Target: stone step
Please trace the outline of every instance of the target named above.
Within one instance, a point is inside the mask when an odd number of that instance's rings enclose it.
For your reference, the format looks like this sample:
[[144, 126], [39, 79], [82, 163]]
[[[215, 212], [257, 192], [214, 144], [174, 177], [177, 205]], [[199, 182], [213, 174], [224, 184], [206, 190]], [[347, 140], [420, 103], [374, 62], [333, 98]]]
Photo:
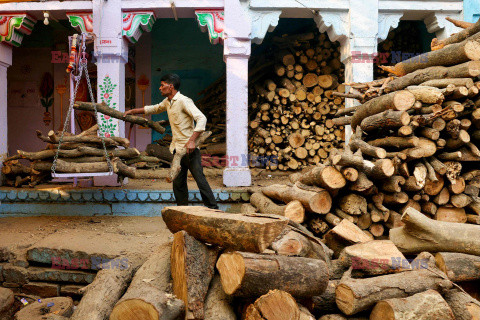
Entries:
[[25, 284], [30, 281], [39, 281], [58, 282], [77, 283], [88, 284], [94, 281], [96, 274], [92, 272], [87, 272], [79, 270], [67, 270], [47, 268], [31, 267], [27, 268], [19, 267], [7, 264], [3, 266], [2, 277], [3, 281], [12, 283]]

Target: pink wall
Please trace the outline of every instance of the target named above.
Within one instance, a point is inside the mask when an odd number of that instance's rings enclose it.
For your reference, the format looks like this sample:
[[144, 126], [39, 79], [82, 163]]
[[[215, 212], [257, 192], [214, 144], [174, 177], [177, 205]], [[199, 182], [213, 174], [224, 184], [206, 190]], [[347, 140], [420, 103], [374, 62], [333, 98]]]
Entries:
[[53, 65], [51, 62], [51, 49], [47, 48], [21, 48], [13, 48], [13, 60], [12, 65], [8, 69], [8, 106], [7, 110], [8, 120], [8, 149], [10, 155], [16, 154], [18, 149], [26, 151], [38, 151], [45, 148], [45, 143], [40, 141], [36, 136], [35, 130], [39, 130], [46, 134], [52, 127], [52, 123], [47, 128], [43, 121], [43, 114], [45, 110], [40, 102], [39, 89], [42, 77], [45, 72], [49, 72], [53, 74]]

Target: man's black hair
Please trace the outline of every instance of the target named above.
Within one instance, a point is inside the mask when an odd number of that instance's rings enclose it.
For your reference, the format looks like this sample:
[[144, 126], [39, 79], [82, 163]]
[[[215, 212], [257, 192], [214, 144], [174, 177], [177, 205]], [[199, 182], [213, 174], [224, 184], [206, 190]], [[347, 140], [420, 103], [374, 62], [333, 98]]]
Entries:
[[181, 82], [180, 81], [180, 77], [176, 74], [170, 73], [172, 74], [167, 74], [162, 77], [161, 80], [161, 81], [165, 82], [174, 86], [175, 90], [179, 90]]

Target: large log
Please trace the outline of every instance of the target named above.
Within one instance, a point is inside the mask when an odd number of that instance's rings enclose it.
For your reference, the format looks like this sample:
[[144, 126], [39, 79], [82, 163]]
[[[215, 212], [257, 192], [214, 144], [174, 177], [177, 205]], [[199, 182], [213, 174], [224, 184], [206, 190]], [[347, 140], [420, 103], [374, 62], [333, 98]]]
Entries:
[[283, 216], [289, 219], [298, 223], [303, 223], [305, 219], [305, 211], [301, 203], [297, 200], [295, 200], [286, 205], [278, 205], [268, 198], [259, 192], [254, 192], [250, 197], [250, 202], [257, 208], [258, 212], [268, 214], [273, 214]]
[[437, 66], [418, 70], [393, 80], [388, 83], [385, 88], [385, 92], [391, 92], [401, 90], [411, 85], [417, 85], [430, 80], [446, 78], [472, 78], [480, 75], [480, 61], [470, 61], [462, 64], [449, 67]]
[[305, 190], [300, 188], [296, 186], [291, 187], [283, 185], [276, 184], [262, 188], [262, 192], [267, 196], [274, 199], [287, 203], [294, 200], [298, 200], [302, 203], [306, 210], [317, 213], [324, 214], [328, 213], [331, 209], [332, 201], [331, 197], [328, 191], [319, 188], [317, 192]]
[[253, 297], [265, 294], [270, 290], [278, 289], [288, 292], [294, 296], [303, 297], [313, 296], [322, 294], [327, 287], [329, 274], [327, 264], [322, 260], [299, 257], [289, 257], [285, 256], [256, 254], [236, 251], [222, 254], [217, 262], [217, 268], [220, 274], [223, 288], [228, 295], [247, 297]]
[[390, 238], [402, 253], [418, 253], [423, 251], [434, 252], [457, 252], [476, 255], [480, 255], [480, 226], [474, 225], [437, 221], [428, 218], [418, 211], [412, 208], [408, 208], [401, 218], [405, 226], [390, 230]]
[[304, 184], [309, 185], [316, 185], [324, 188], [331, 191], [337, 190], [342, 188], [346, 185], [346, 181], [342, 174], [333, 166], [322, 166], [316, 166], [307, 172], [302, 175], [298, 181]]
[[204, 303], [210, 282], [214, 274], [214, 268], [218, 254], [218, 249], [209, 247], [203, 243], [197, 240], [184, 231], [180, 231], [174, 234], [171, 255], [171, 273], [173, 281], [173, 291], [175, 295], [185, 303], [186, 313], [187, 319], [204, 319]]
[[[68, 143], [85, 143], [90, 144], [94, 143], [103, 147], [103, 141], [104, 142], [106, 146], [122, 146], [126, 148], [130, 146], [128, 139], [117, 137], [112, 137], [86, 136], [81, 136], [77, 135], [72, 136], [64, 135], [62, 141], [62, 145], [63, 142]], [[59, 144], [60, 138], [52, 129], [48, 134], [51, 143]]]
[[217, 273], [214, 277], [211, 283], [205, 302], [205, 319], [210, 320], [236, 320], [237, 318], [235, 314], [231, 304], [232, 298], [225, 293], [221, 284], [220, 276]]
[[166, 293], [169, 290], [171, 278], [170, 273], [170, 261], [171, 243], [166, 243], [158, 248], [144, 263], [135, 274], [126, 292], [116, 304], [110, 316], [109, 320], [148, 319], [170, 319], [168, 320], [184, 319], [185, 311], [184, 302]]
[[247, 309], [245, 320], [277, 320], [292, 319], [301, 320], [301, 312], [294, 298], [287, 292], [279, 290], [273, 290], [259, 297], [252, 305], [250, 305]]
[[449, 288], [453, 285], [449, 280], [445, 280], [442, 276], [425, 269], [415, 270], [369, 278], [359, 279], [347, 278], [342, 280], [336, 289], [336, 299], [337, 305], [341, 311], [348, 315], [356, 314], [361, 311], [366, 310], [374, 306], [378, 301], [393, 298], [405, 298], [413, 294], [422, 292], [431, 289]]
[[278, 254], [288, 256], [297, 256], [309, 258], [325, 260], [326, 255], [325, 251], [321, 245], [315, 241], [311, 241], [308, 237], [298, 230], [294, 228], [290, 228], [292, 229], [280, 238], [274, 241], [271, 246], [274, 251]]
[[288, 219], [280, 216], [266, 216], [262, 215], [254, 216], [248, 216], [226, 213], [219, 210], [193, 206], [179, 206], [175, 207], [165, 207], [162, 211], [162, 217], [170, 231], [173, 233], [184, 230], [200, 241], [231, 249], [255, 252], [263, 252], [283, 230], [288, 223]]
[[415, 96], [411, 93], [407, 91], [400, 91], [396, 92], [393, 92], [389, 94], [383, 95], [368, 101], [362, 105], [358, 106], [356, 111], [352, 117], [351, 125], [354, 130], [363, 120], [368, 117], [382, 112], [390, 109], [398, 111], [405, 111], [409, 109], [414, 105], [415, 101]]
[[427, 290], [427, 291], [415, 294], [409, 297], [403, 298], [398, 298], [383, 300], [377, 303], [370, 314], [370, 320], [394, 320], [409, 319], [428, 320], [432, 319], [441, 320], [455, 320], [454, 314], [447, 303], [437, 291], [433, 290]]
[[433, 50], [438, 50], [446, 46], [446, 45], [458, 43], [480, 32], [480, 21], [477, 21], [476, 23], [463, 30], [459, 32], [454, 34], [447, 38], [442, 40], [438, 40], [437, 38], [432, 39], [431, 48]]
[[126, 258], [119, 258], [120, 260], [125, 259], [129, 262], [127, 268], [103, 269], [98, 272], [93, 282], [83, 289], [83, 297], [72, 315], [71, 320], [104, 320], [112, 311], [115, 304], [120, 298], [127, 287], [138, 265], [139, 264]]
[[468, 294], [461, 290], [456, 288], [453, 288], [443, 293], [443, 295], [453, 312], [454, 316], [456, 320], [475, 320], [480, 319], [480, 302]]
[[451, 252], [440, 252], [435, 255], [435, 259], [437, 267], [445, 273], [451, 281], [457, 282], [458, 281], [469, 281], [476, 280], [480, 279], [480, 257], [478, 256], [465, 254], [461, 253]]
[[329, 248], [333, 250], [335, 256], [338, 256], [341, 251], [346, 247], [357, 243], [370, 241], [372, 239], [366, 235], [363, 231], [354, 224], [346, 219], [343, 219], [340, 224], [339, 224], [325, 234], [325, 242]]
[[361, 129], [366, 132], [387, 128], [396, 128], [408, 125], [410, 122], [410, 117], [408, 113], [404, 111], [399, 111], [387, 110], [380, 113], [372, 115], [363, 119], [360, 125]]
[[302, 300], [301, 303], [307, 307], [314, 315], [318, 317], [318, 316], [329, 313], [334, 313], [339, 312], [335, 299], [335, 290], [339, 283], [339, 280], [330, 280], [325, 291], [322, 295], [316, 296]]
[[[339, 259], [343, 265], [351, 266], [355, 273], [359, 273], [363, 275], [378, 275], [402, 271], [408, 270], [410, 266], [403, 255], [390, 240], [374, 240], [366, 242], [358, 243], [347, 247], [340, 252]], [[401, 265], [397, 262], [402, 261]]]
[[112, 117], [120, 120], [136, 124], [142, 126], [147, 126], [160, 133], [164, 133], [166, 129], [158, 123], [147, 119], [142, 117], [130, 115], [124, 116], [122, 112], [109, 107], [105, 103], [98, 104], [100, 103], [92, 103], [76, 101], [74, 105], [74, 109], [86, 111], [95, 111], [95, 106], [98, 112]]
[[465, 40], [459, 43], [453, 44], [438, 50], [427, 52], [395, 64], [395, 66], [380, 66], [380, 68], [397, 76], [403, 76], [419, 69], [424, 69], [428, 67], [439, 66], [447, 66], [460, 64], [472, 60], [480, 60], [480, 44], [476, 41]]

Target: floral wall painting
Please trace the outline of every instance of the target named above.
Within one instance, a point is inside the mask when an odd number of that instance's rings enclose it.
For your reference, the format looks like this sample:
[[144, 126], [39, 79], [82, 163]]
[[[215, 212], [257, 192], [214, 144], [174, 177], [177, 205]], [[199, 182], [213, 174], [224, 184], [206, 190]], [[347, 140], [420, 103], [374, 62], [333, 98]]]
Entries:
[[[118, 107], [116, 102], [111, 103], [117, 84], [113, 84], [109, 75], [107, 74], [104, 78], [102, 84], [99, 85], [100, 94], [101, 102], [105, 103], [109, 107], [117, 110]], [[115, 136], [115, 133], [117, 129], [118, 123], [109, 116], [101, 114], [99, 116], [100, 119], [99, 124], [100, 133], [107, 137]]]
[[45, 109], [43, 121], [47, 127], [51, 123], [52, 119], [49, 109], [53, 104], [54, 98], [53, 99], [54, 86], [54, 82], [52, 74], [47, 71], [43, 76], [41, 81], [39, 93], [41, 98], [40, 100], [42, 105]]

